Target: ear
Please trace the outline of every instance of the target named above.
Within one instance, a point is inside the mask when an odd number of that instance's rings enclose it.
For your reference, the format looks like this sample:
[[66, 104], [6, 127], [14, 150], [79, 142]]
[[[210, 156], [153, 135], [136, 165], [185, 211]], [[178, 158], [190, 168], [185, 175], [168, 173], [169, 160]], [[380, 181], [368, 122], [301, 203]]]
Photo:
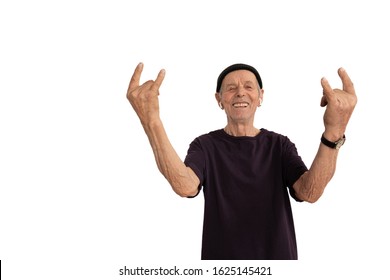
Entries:
[[259, 90], [259, 94], [258, 105], [257, 103], [258, 107], [260, 107], [263, 101], [263, 98], [264, 90], [262, 89]]
[[221, 101], [221, 94], [217, 92], [215, 93], [215, 97], [218, 103]]
[[223, 108], [221, 101], [222, 101], [221, 94], [217, 92], [215, 94], [216, 101], [217, 100], [218, 105], [222, 110]]

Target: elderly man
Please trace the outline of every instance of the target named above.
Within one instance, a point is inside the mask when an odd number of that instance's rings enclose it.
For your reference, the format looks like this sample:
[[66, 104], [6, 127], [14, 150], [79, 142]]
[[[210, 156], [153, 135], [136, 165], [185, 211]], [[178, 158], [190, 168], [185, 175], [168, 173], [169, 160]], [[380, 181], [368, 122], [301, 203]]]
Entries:
[[261, 106], [264, 91], [261, 77], [255, 68], [246, 64], [234, 64], [223, 70], [218, 78], [215, 96], [219, 107], [226, 112], [227, 123], [224, 128], [197, 137], [190, 145], [184, 163], [172, 147], [159, 115], [159, 89], [164, 79], [165, 70], [161, 70], [155, 80], [150, 80], [140, 85], [140, 78], [144, 65], [140, 63], [136, 68], [130, 82], [127, 97], [138, 116], [149, 140], [159, 169], [177, 194], [183, 197], [195, 197], [203, 187], [205, 203], [201, 259], [205, 260], [262, 259], [298, 259], [293, 218], [289, 196], [298, 201], [306, 201], [312, 203], [319, 199], [335, 171], [338, 152], [345, 140], [345, 131], [357, 101], [353, 84], [343, 67], [338, 70], [344, 89], [332, 89], [325, 78], [320, 79], [323, 90], [321, 106], [326, 106], [324, 117], [324, 129], [316, 156], [309, 169], [304, 164], [295, 146], [286, 136], [264, 129], [259, 129], [254, 126], [254, 118], [257, 108]]

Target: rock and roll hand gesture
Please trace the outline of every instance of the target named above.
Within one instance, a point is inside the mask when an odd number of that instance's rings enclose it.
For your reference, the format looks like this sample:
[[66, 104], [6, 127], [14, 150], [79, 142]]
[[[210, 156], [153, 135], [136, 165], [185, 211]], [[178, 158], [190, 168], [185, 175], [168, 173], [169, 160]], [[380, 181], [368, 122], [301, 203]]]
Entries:
[[321, 101], [321, 106], [326, 108], [323, 119], [324, 121], [325, 130], [324, 135], [328, 140], [335, 141], [339, 139], [344, 135], [348, 122], [357, 103], [357, 98], [353, 83], [344, 68], [338, 68], [338, 74], [341, 79], [343, 85], [342, 89], [332, 89], [326, 78], [321, 78], [321, 83], [323, 90], [323, 95]]
[[[338, 73], [343, 85], [342, 89], [332, 89], [326, 77], [321, 79], [321, 83], [323, 90], [323, 95], [321, 101], [321, 106], [326, 108], [323, 119], [325, 128], [324, 135], [328, 140], [335, 141], [341, 138], [345, 132], [348, 123], [357, 102], [354, 86], [350, 78], [347, 73], [343, 68], [339, 68]], [[141, 121], [142, 125], [150, 124], [159, 119], [159, 100], [158, 102], [159, 89], [165, 77], [165, 70], [162, 69], [158, 74], [156, 80], [149, 80], [140, 85], [140, 79], [143, 68], [143, 64], [139, 63], [136, 68], [130, 81], [127, 93], [127, 98]]]
[[130, 81], [127, 93], [127, 98], [141, 121], [142, 125], [146, 125], [151, 123], [154, 121], [159, 120], [159, 100], [158, 102], [159, 89], [164, 79], [165, 75], [165, 70], [160, 70], [157, 76], [156, 80], [149, 80], [144, 83], [140, 85], [140, 79], [143, 68], [143, 63], [139, 63], [136, 68]]

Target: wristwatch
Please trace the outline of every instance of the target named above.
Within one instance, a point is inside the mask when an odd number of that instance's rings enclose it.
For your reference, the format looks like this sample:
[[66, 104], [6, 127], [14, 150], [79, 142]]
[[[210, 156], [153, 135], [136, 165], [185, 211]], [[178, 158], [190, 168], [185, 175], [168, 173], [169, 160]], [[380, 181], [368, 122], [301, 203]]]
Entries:
[[346, 139], [345, 135], [343, 135], [343, 137], [338, 140], [334, 142], [330, 141], [325, 138], [323, 134], [322, 133], [321, 141], [323, 144], [331, 148], [339, 150], [338, 149], [344, 144]]

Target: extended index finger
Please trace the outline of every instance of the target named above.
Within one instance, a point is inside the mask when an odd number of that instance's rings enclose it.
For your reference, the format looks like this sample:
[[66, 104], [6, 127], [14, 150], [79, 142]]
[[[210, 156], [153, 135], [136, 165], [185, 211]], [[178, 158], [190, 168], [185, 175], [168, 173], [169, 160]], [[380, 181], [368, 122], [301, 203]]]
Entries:
[[130, 81], [128, 89], [128, 91], [130, 91], [139, 86], [140, 77], [143, 69], [143, 63], [139, 63], [135, 69]]
[[343, 85], [343, 89], [345, 92], [355, 94], [355, 91], [354, 86], [352, 81], [347, 73], [344, 68], [339, 68], [338, 72], [339, 76], [341, 79]]

